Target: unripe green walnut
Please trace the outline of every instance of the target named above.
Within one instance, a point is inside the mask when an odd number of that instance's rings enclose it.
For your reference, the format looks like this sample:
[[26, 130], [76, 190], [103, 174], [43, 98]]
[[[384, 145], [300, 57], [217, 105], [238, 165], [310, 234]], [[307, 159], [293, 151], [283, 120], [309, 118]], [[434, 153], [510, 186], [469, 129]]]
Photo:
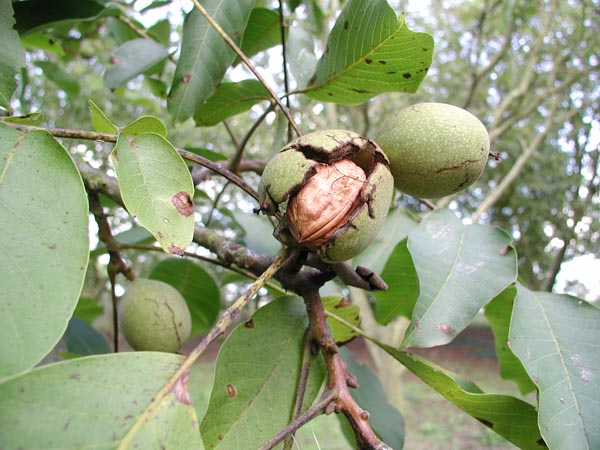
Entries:
[[184, 341], [190, 336], [191, 328], [191, 314], [184, 299], [177, 289], [161, 281], [141, 278], [136, 278], [132, 283], [122, 298], [120, 305], [120, 322], [123, 333], [127, 341], [134, 350], [149, 351], [176, 352]]
[[322, 259], [327, 262], [340, 262], [351, 258], [366, 248], [376, 236], [387, 214], [393, 194], [393, 179], [386, 156], [374, 142], [351, 131], [339, 130], [324, 130], [305, 135], [287, 144], [266, 166], [259, 185], [259, 200], [264, 211], [271, 215], [283, 214], [282, 220], [274, 234], [281, 241], [288, 245], [302, 245], [311, 251], [319, 251]]
[[384, 123], [375, 139], [389, 159], [396, 186], [400, 191], [419, 198], [436, 198], [446, 196], [464, 189], [476, 181], [484, 170], [489, 156], [490, 140], [486, 128], [475, 116], [463, 109], [451, 105], [439, 103], [421, 103], [402, 109]]

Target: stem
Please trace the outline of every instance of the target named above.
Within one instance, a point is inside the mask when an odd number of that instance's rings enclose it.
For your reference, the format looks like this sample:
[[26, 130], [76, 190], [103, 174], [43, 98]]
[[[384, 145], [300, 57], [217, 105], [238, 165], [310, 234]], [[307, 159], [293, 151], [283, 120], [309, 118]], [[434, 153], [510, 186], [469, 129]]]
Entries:
[[238, 298], [234, 304], [225, 311], [217, 323], [210, 331], [185, 359], [182, 363], [152, 400], [148, 406], [139, 417], [133, 426], [125, 436], [118, 447], [118, 450], [124, 450], [129, 448], [133, 440], [140, 429], [150, 418], [159, 407], [161, 403], [171, 392], [179, 380], [184, 378], [195, 362], [204, 352], [210, 343], [211, 343], [222, 334], [228, 330], [239, 313], [252, 298], [279, 269], [287, 262], [297, 257], [297, 252], [292, 252], [285, 255], [279, 256], [249, 288], [243, 295]]
[[332, 392], [328, 392], [323, 395], [319, 401], [312, 406], [302, 415], [297, 418], [265, 444], [258, 450], [271, 450], [286, 438], [294, 433], [300, 428], [323, 413], [329, 404], [335, 400], [335, 394]]
[[[290, 99], [288, 95], [289, 91], [289, 76], [287, 67], [286, 46], [286, 26], [285, 22], [283, 0], [279, 0], [278, 5], [279, 10], [280, 28], [282, 47], [282, 65], [284, 80], [285, 102], [288, 109], [290, 108]], [[288, 130], [288, 141], [292, 141], [291, 130], [291, 123], [289, 123]]]
[[[117, 143], [118, 134], [109, 134], [83, 130], [34, 126], [21, 124], [15, 124], [7, 122], [1, 122], [18, 130], [26, 132], [33, 131], [45, 131], [56, 137], [63, 138], [99, 141]], [[216, 173], [222, 176], [242, 189], [252, 197], [257, 200], [258, 196], [254, 189], [241, 178], [239, 176], [218, 164], [192, 152], [180, 148], [176, 148], [177, 152], [185, 159], [207, 168]]]
[[273, 111], [274, 103], [272, 103], [255, 122], [243, 138], [239, 145], [236, 145], [237, 150], [235, 155], [230, 161], [229, 166], [229, 170], [234, 173], [239, 173], [240, 166], [243, 156], [246, 147], [250, 139], [254, 133], [258, 128], [264, 121], [268, 114]]
[[217, 173], [233, 183], [243, 190], [254, 199], [258, 201], [258, 196], [257, 192], [240, 177], [229, 170], [211, 161], [196, 154], [183, 149], [176, 149], [182, 157], [205, 167]]
[[377, 437], [368, 422], [369, 414], [360, 408], [351, 395], [349, 389], [349, 385], [355, 385], [355, 378], [347, 371], [347, 366], [341, 357], [337, 346], [326, 321], [326, 313], [321, 300], [318, 289], [308, 289], [303, 293], [309, 318], [309, 330], [313, 337], [313, 342], [319, 345], [328, 370], [328, 378], [325, 392], [334, 392], [333, 401], [326, 406], [325, 412], [343, 413], [346, 417], [354, 432], [358, 450], [390, 450], [390, 448]]
[[[303, 354], [302, 356], [301, 371], [298, 382], [298, 385], [295, 402], [290, 423], [294, 423], [301, 413], [304, 396], [306, 391], [307, 383], [313, 358], [312, 350], [312, 340], [307, 330], [304, 337]], [[293, 443], [292, 439], [293, 433], [290, 433], [290, 435], [286, 437], [283, 450], [290, 450]]]
[[196, 8], [213, 28], [230, 47], [265, 88], [269, 93], [272, 98], [277, 104], [284, 114], [298, 136], [302, 135], [289, 110], [281, 101], [252, 63], [237, 45], [213, 18], [208, 13], [204, 7], [200, 4], [198, 0], [192, 0]]
[[126, 264], [121, 256], [118, 245], [113, 238], [111, 229], [106, 216], [104, 212], [97, 192], [93, 191], [88, 193], [90, 211], [94, 216], [99, 228], [98, 235], [99, 239], [104, 242], [108, 251], [110, 258], [107, 268], [111, 289], [111, 295], [113, 323], [113, 344], [115, 353], [119, 353], [119, 337], [117, 297], [115, 288], [116, 282], [116, 276], [120, 273], [124, 274], [128, 279], [132, 280], [135, 276], [132, 270]]

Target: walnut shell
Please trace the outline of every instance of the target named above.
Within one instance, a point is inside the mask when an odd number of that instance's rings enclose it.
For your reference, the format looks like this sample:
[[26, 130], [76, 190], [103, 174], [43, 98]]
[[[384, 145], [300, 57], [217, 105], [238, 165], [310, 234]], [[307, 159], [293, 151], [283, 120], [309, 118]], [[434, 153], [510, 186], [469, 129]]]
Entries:
[[440, 103], [420, 103], [400, 110], [384, 123], [375, 139], [389, 159], [396, 186], [400, 191], [419, 198], [437, 198], [449, 195], [467, 188], [479, 178], [486, 166], [490, 149], [490, 140], [485, 126], [471, 113], [463, 109], [452, 105]]
[[276, 237], [287, 245], [302, 245], [311, 251], [319, 251], [322, 259], [327, 262], [340, 262], [351, 258], [366, 248], [376, 236], [387, 214], [393, 194], [393, 179], [386, 156], [374, 142], [354, 132], [343, 130], [324, 130], [305, 135], [287, 144], [266, 166], [259, 187], [259, 198], [263, 210], [268, 214], [282, 216], [282, 220], [275, 233]]

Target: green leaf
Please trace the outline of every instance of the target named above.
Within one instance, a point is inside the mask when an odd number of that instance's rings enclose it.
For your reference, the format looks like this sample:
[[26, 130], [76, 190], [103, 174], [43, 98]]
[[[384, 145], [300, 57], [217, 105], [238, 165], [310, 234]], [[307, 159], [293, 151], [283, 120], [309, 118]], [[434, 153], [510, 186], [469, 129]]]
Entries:
[[194, 185], [186, 164], [173, 146], [163, 137], [153, 132], [132, 137], [120, 133], [117, 143], [111, 155], [124, 203], [130, 214], [137, 217], [139, 223], [151, 232], [165, 251], [181, 255], [192, 240], [194, 227], [194, 218], [192, 200]]
[[53, 82], [69, 96], [72, 97], [76, 97], [79, 93], [79, 84], [76, 78], [72, 75], [66, 72], [59, 66], [52, 62], [38, 61], [34, 64], [43, 70], [46, 77]]
[[90, 324], [97, 318], [103, 314], [104, 310], [103, 306], [95, 299], [87, 297], [81, 297], [78, 302], [73, 315], [74, 316]]
[[19, 116], [10, 116], [2, 118], [2, 122], [9, 123], [21, 124], [30, 125], [36, 125], [36, 126], [41, 124], [44, 118], [43, 114], [36, 112], [28, 114]]
[[367, 267], [377, 274], [381, 274], [390, 256], [399, 242], [406, 238], [411, 231], [419, 223], [403, 209], [397, 208], [389, 213], [384, 222], [383, 226], [375, 240], [369, 246], [366, 250], [354, 258], [354, 263]]
[[[141, 37], [131, 27], [117, 17], [108, 17], [104, 23], [108, 30], [108, 34], [117, 46], [121, 45], [129, 41]], [[130, 17], [131, 23], [139, 29], [145, 28], [134, 18]]]
[[22, 36], [21, 37], [21, 43], [28, 49], [41, 50], [47, 53], [52, 53], [61, 58], [65, 55], [65, 51], [60, 40], [54, 39], [54, 37], [48, 33], [42, 30]]
[[161, 261], [151, 271], [149, 278], [165, 282], [178, 289], [187, 302], [192, 318], [192, 336], [201, 333], [208, 333], [217, 320], [221, 306], [220, 291], [212, 276], [201, 267], [192, 261], [178, 258], [169, 258]]
[[171, 4], [171, 0], [155, 0], [147, 6], [141, 9], [140, 12], [141, 13], [157, 8], [160, 8]]
[[270, 98], [268, 91], [258, 80], [244, 80], [236, 83], [223, 83], [219, 87], [194, 114], [194, 119], [197, 126], [213, 126], [230, 117], [246, 111], [256, 104]]
[[104, 74], [104, 83], [107, 88], [112, 89], [124, 84], [128, 81], [144, 72], [168, 57], [168, 51], [164, 46], [151, 39], [139, 38], [126, 42], [117, 48], [114, 52], [111, 58], [111, 64]]
[[[394, 449], [401, 450], [404, 445], [405, 431], [403, 415], [389, 403], [387, 394], [381, 382], [375, 373], [365, 364], [357, 362], [357, 355], [343, 347], [341, 354], [348, 367], [348, 371], [354, 375], [358, 381], [359, 387], [351, 391], [351, 395], [362, 409], [369, 412], [369, 423], [375, 433], [381, 440]], [[350, 442], [355, 443], [355, 438], [346, 419], [341, 418], [343, 428]]]
[[[277, 45], [281, 44], [281, 34], [279, 12], [267, 8], [257, 7], [252, 9], [249, 19], [242, 38], [241, 47], [242, 52], [248, 57], [251, 57], [262, 51], [266, 50]], [[240, 59], [236, 57], [235, 65], [240, 63]]]
[[375, 342], [378, 346], [400, 362], [419, 378], [459, 408], [523, 450], [541, 450], [547, 448], [541, 438], [537, 423], [537, 413], [534, 406], [512, 396], [489, 393], [484, 393], [478, 386], [454, 373], [446, 370], [421, 357], [400, 351], [381, 343]]
[[[257, 449], [288, 424], [293, 410], [297, 382], [300, 372], [305, 330], [308, 323], [303, 302], [299, 297], [284, 297], [268, 304], [256, 312], [251, 320], [237, 327], [227, 339], [221, 349], [217, 362], [214, 385], [207, 413], [200, 428], [207, 449]], [[310, 405], [316, 396], [324, 378], [323, 365], [318, 365], [310, 370], [304, 405]]]
[[360, 0], [349, 0], [337, 20], [328, 40], [325, 51], [318, 63], [315, 72], [308, 85], [303, 91], [305, 95], [316, 100], [348, 104], [359, 104], [383, 92], [416, 92], [427, 72], [431, 63], [434, 43], [431, 34], [412, 32], [405, 24], [403, 18], [399, 20], [394, 11], [385, 0], [374, 0], [367, 2]]
[[543, 292], [534, 292], [518, 285], [510, 328], [510, 348], [523, 364], [527, 372], [537, 386], [539, 394], [539, 427], [549, 448], [558, 450], [577, 449], [600, 449], [600, 428], [598, 424], [600, 408], [600, 361], [598, 349], [600, 341], [600, 310], [585, 302], [574, 297]]
[[121, 130], [122, 133], [129, 136], [135, 136], [147, 133], [154, 133], [159, 135], [163, 137], [167, 137], [167, 131], [166, 127], [161, 120], [153, 116], [142, 116], [129, 124]]
[[[183, 360], [181, 356], [164, 353], [138, 352], [94, 356], [75, 359], [42, 367], [4, 381], [0, 386], [0, 448], [6, 449], [77, 448], [112, 449], [116, 448], [156, 395]], [[186, 400], [186, 387], [183, 383], [167, 396], [156, 413], [146, 420], [128, 448], [168, 448], [203, 448], [199, 433], [194, 409]]]
[[148, 29], [148, 35], [161, 44], [166, 47], [170, 46], [171, 28], [171, 24], [169, 19], [163, 19], [158, 21]]
[[[341, 296], [324, 296], [321, 300], [326, 311], [331, 313], [358, 327], [360, 324], [360, 311], [359, 307]], [[348, 342], [358, 335], [357, 333], [333, 318], [327, 316], [327, 322], [333, 334], [336, 343], [341, 344]]]
[[10, 99], [17, 85], [15, 77], [21, 68], [25, 66], [25, 50], [20, 40], [18, 33], [14, 28], [15, 22], [13, 15], [13, 7], [11, 2], [4, 1], [0, 3], [0, 42], [2, 42], [0, 49], [0, 107], [8, 109]]
[[166, 99], [167, 93], [167, 84], [163, 81], [159, 79], [154, 78], [147, 76], [145, 80], [149, 87], [153, 95], [162, 99]]
[[505, 232], [495, 227], [480, 225], [463, 225], [454, 214], [447, 210], [436, 210], [427, 215], [408, 237], [408, 248], [412, 256], [419, 280], [420, 293], [413, 311], [412, 320], [402, 346], [429, 347], [448, 343], [471, 322], [481, 308], [516, 280], [517, 272], [516, 252], [510, 245], [511, 239]]
[[[227, 70], [231, 65], [235, 57], [234, 52], [195, 8], [186, 17], [184, 22], [181, 52], [167, 104], [168, 110], [172, 117], [178, 122], [182, 122], [191, 117], [204, 102], [217, 88]], [[202, 3], [208, 13], [238, 45], [249, 18], [253, 4], [253, 0], [224, 1], [220, 0], [207, 0]]]
[[102, 133], [113, 134], [117, 134], [118, 130], [117, 126], [113, 124], [110, 120], [105, 114], [92, 100], [88, 100], [88, 107], [90, 110], [91, 116], [91, 120], [94, 128], [96, 132]]
[[88, 231], [88, 203], [82, 180], [68, 153], [51, 135], [43, 131], [21, 133], [0, 123], [0, 234], [0, 272], [2, 276], [0, 289], [0, 377], [10, 375], [33, 367], [52, 349], [62, 336], [78, 300], [83, 283], [89, 256]]
[[485, 308], [485, 316], [490, 324], [495, 338], [495, 349], [498, 361], [500, 374], [503, 379], [512, 380], [517, 384], [522, 394], [532, 392], [536, 387], [527, 374], [522, 364], [509, 347], [509, 329], [515, 296], [516, 296], [516, 286], [510, 286], [501, 293], [488, 304]]
[[32, 33], [41, 29], [62, 25], [77, 24], [83, 21], [93, 20], [103, 15], [116, 14], [120, 13], [118, 9], [105, 8], [105, 6], [98, 2], [93, 0], [61, 0], [60, 2], [44, 0], [28, 0], [13, 3], [14, 10], [17, 23], [17, 31], [22, 35]]
[[388, 285], [388, 290], [384, 291], [376, 291], [372, 293], [375, 299], [375, 317], [377, 322], [384, 325], [390, 322], [397, 317], [402, 316], [410, 318], [413, 312], [419, 293], [419, 282], [414, 264], [407, 246], [407, 239], [404, 239], [395, 247], [381, 275]]
[[74, 354], [82, 356], [111, 353], [112, 351], [103, 335], [91, 326], [85, 321], [76, 317], [72, 317], [69, 322], [67, 329], [63, 337], [68, 352]]
[[225, 154], [217, 152], [216, 151], [201, 147], [185, 147], [185, 151], [186, 150], [201, 156], [209, 160], [214, 162], [227, 160], [229, 158]]

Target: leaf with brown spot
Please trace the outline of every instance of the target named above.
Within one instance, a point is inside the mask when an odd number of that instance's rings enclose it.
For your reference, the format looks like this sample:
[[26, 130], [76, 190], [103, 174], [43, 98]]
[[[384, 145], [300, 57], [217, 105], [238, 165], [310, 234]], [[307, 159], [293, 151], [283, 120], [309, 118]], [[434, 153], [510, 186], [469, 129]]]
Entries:
[[[119, 135], [117, 143], [111, 155], [124, 203], [129, 213], [137, 218], [140, 224], [154, 235], [165, 251], [181, 255], [192, 240], [194, 228], [193, 206], [190, 200], [195, 188], [188, 167], [172, 144], [164, 137], [155, 133], [144, 133], [136, 136]], [[119, 158], [114, 157], [118, 154]]]
[[[171, 391], [157, 406], [153, 413], [146, 415], [148, 406], [183, 361], [183, 356], [159, 352], [130, 352], [85, 357], [43, 366], [0, 383], [0, 448], [11, 449], [56, 448], [58, 444], [62, 448], [118, 448], [120, 444], [124, 448], [157, 449], [162, 445], [171, 449], [204, 449], [198, 429], [198, 422], [195, 410], [187, 394], [187, 375], [179, 379]], [[60, 404], [60, 413], [48, 413], [55, 410]], [[141, 426], [134, 431], [133, 426], [139, 421]], [[123, 442], [130, 432], [128, 443]]]
[[[433, 49], [433, 39], [430, 34], [413, 32], [406, 25], [402, 17], [398, 17], [386, 0], [348, 0], [330, 33], [327, 46], [332, 51], [323, 54], [316, 67], [314, 77], [303, 92], [312, 99], [347, 104], [359, 104], [383, 92], [416, 92], [426, 73], [423, 69], [431, 64]], [[349, 40], [347, 28], [352, 30], [352, 35]], [[407, 78], [401, 74], [409, 74]]]

